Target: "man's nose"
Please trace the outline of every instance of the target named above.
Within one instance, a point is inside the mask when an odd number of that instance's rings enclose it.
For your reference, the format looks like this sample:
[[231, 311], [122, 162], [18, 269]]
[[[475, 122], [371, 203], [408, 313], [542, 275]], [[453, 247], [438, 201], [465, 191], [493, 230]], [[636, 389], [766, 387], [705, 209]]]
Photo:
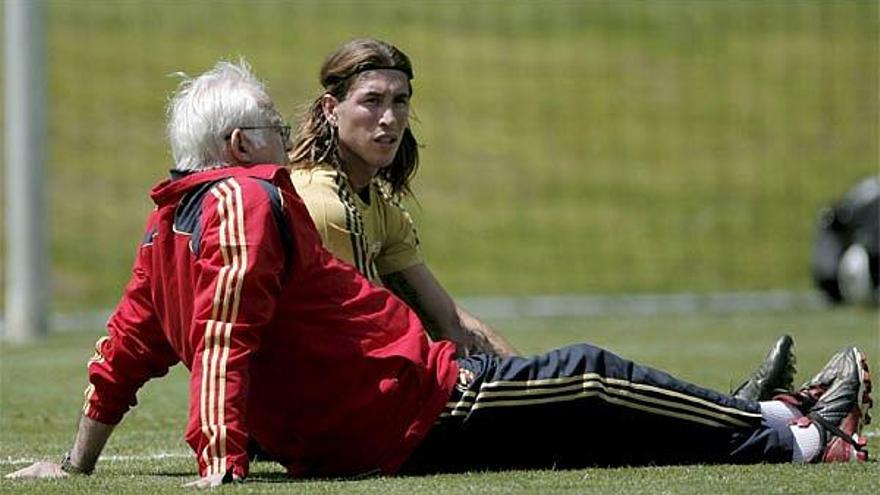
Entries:
[[396, 123], [397, 119], [392, 106], [383, 107], [379, 122], [381, 125], [390, 126]]

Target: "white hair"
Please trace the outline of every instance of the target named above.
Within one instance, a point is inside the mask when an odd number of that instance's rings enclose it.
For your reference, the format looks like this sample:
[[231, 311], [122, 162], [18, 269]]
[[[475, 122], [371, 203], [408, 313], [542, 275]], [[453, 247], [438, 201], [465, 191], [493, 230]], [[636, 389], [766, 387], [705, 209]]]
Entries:
[[183, 80], [169, 102], [167, 110], [168, 118], [167, 133], [176, 170], [195, 171], [229, 165], [231, 159], [226, 142], [229, 136], [236, 128], [244, 126], [270, 125], [277, 114], [264, 84], [252, 73], [248, 64], [242, 59], [237, 64], [220, 60], [211, 70], [193, 78], [181, 73]]

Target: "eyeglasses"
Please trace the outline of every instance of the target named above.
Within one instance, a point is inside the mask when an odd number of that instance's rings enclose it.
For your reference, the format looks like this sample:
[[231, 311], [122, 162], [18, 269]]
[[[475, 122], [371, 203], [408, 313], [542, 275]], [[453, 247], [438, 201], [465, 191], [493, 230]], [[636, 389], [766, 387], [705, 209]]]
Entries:
[[[243, 130], [250, 130], [271, 129], [275, 129], [280, 135], [284, 143], [288, 142], [291, 136], [291, 125], [287, 124], [281, 125], [275, 125], [253, 126], [241, 126], [236, 128]], [[228, 140], [231, 138], [231, 133], [224, 138]]]

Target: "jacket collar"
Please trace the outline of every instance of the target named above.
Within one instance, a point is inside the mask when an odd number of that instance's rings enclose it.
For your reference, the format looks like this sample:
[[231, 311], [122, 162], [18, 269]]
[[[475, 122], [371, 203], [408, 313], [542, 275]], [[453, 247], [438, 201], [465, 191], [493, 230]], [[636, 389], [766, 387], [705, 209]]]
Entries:
[[150, 196], [157, 205], [167, 204], [175, 201], [192, 188], [205, 183], [233, 177], [251, 177], [275, 182], [276, 177], [283, 174], [288, 174], [287, 168], [274, 164], [257, 164], [259, 165], [221, 167], [202, 171], [188, 172], [172, 171], [171, 178], [158, 183], [150, 192]]

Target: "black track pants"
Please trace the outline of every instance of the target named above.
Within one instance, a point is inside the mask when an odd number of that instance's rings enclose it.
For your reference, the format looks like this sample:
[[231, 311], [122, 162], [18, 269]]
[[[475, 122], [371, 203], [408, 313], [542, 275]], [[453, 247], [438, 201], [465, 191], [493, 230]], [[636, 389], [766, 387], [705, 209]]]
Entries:
[[739, 399], [678, 380], [669, 374], [622, 359], [611, 352], [589, 345], [573, 345], [530, 358], [477, 355], [460, 360], [460, 382], [427, 438], [402, 469], [404, 473], [413, 473], [512, 468], [569, 468], [573, 467], [665, 464], [791, 462], [793, 439], [788, 430], [775, 431], [762, 425], [759, 403]]

